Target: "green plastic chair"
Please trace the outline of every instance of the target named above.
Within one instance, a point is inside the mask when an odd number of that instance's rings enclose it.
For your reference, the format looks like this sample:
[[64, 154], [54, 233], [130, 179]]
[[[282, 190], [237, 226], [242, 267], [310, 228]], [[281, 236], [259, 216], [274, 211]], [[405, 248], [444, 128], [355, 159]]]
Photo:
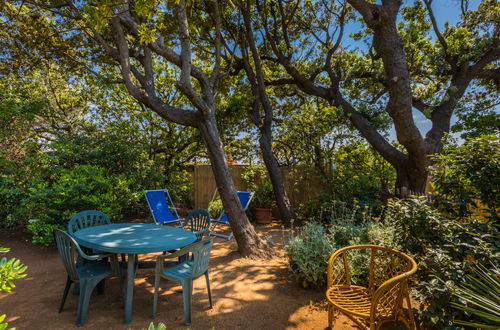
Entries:
[[73, 233], [81, 229], [100, 225], [111, 224], [109, 217], [104, 213], [99, 211], [93, 210], [88, 210], [77, 213], [70, 220], [68, 224], [68, 233], [73, 237]]
[[[193, 284], [193, 280], [203, 275], [205, 275], [210, 307], [213, 307], [208, 271], [208, 267], [211, 249], [213, 243], [213, 239], [207, 239], [194, 243], [175, 252], [169, 255], [162, 255], [157, 257], [155, 276], [155, 289], [153, 303], [153, 318], [156, 318], [160, 278], [164, 278], [181, 284], [183, 291], [184, 317], [185, 325], [191, 325], [192, 296]], [[166, 259], [181, 257], [182, 256], [188, 256], [184, 261], [172, 267], [166, 268], [164, 263]], [[189, 257], [190, 252], [193, 255]]]
[[196, 209], [190, 212], [183, 222], [182, 227], [183, 228], [191, 230], [196, 236], [198, 241], [200, 241], [209, 228], [211, 223], [210, 216], [207, 210], [199, 208], [201, 209]]
[[[74, 239], [62, 230], [56, 229], [53, 231], [54, 237], [59, 253], [68, 275], [62, 299], [59, 308], [59, 313], [62, 312], [68, 293], [72, 283], [79, 284], [80, 290], [79, 300], [77, 310], [77, 326], [82, 326], [86, 321], [89, 301], [92, 292], [97, 285], [106, 278], [114, 274], [120, 275], [120, 273], [116, 255], [111, 254], [89, 255], [85, 254]], [[79, 257], [92, 262], [89, 262], [78, 265], [76, 260]], [[112, 260], [111, 264], [100, 259], [108, 257]]]

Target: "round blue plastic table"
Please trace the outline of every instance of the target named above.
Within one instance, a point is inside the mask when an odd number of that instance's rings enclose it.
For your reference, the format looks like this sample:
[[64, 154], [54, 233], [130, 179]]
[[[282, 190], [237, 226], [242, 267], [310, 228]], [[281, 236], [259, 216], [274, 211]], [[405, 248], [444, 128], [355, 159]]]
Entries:
[[79, 244], [86, 247], [112, 253], [121, 254], [128, 254], [126, 295], [125, 300], [125, 315], [124, 320], [127, 325], [132, 321], [132, 309], [133, 291], [135, 272], [135, 262], [137, 258], [137, 254], [158, 252], [174, 250], [184, 247], [196, 241], [196, 236], [190, 231], [179, 228], [153, 224], [135, 223], [120, 223], [91, 227], [79, 230], [74, 233], [74, 237]]

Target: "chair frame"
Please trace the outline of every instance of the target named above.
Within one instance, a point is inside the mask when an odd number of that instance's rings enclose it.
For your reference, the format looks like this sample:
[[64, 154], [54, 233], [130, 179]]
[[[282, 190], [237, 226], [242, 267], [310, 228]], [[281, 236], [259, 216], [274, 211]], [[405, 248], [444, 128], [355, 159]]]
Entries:
[[73, 236], [74, 232], [86, 228], [100, 225], [111, 224], [110, 218], [104, 213], [100, 211], [94, 210], [86, 210], [77, 213], [71, 217], [67, 227], [69, 235]]
[[178, 258], [185, 261], [185, 262], [189, 260], [193, 262], [193, 272], [195, 271], [196, 263], [195, 256], [189, 256], [189, 253], [196, 253], [200, 247], [202, 247], [207, 244], [210, 244], [210, 251], [213, 244], [213, 239], [208, 239], [202, 240], [189, 245], [169, 255], [161, 255], [157, 257], [155, 274], [155, 278], [152, 317], [156, 319], [159, 290], [160, 278], [164, 278], [182, 285], [183, 300], [184, 306], [184, 317], [185, 325], [190, 326], [192, 323], [191, 319], [192, 309], [192, 300], [193, 280], [203, 275], [205, 276], [208, 294], [210, 309], [213, 308], [212, 296], [208, 271], [209, 257], [206, 265], [206, 269], [199, 274], [192, 274], [192, 277], [183, 279], [172, 277], [165, 274], [165, 271], [172, 267], [165, 268], [165, 262], [167, 259]]
[[[224, 224], [230, 226], [229, 217], [226, 213], [224, 209], [220, 215], [217, 219], [212, 219], [211, 221], [213, 224], [212, 228], [209, 231], [209, 236], [216, 236], [226, 238], [227, 240], [231, 240], [233, 238], [234, 234], [230, 228], [231, 231], [229, 235], [219, 234], [221, 233], [216, 233], [215, 231], [217, 224]], [[249, 193], [249, 198], [247, 203], [244, 207], [242, 204], [243, 211], [247, 211], [247, 210], [250, 204], [255, 193], [256, 192], [237, 191], [237, 193]], [[227, 216], [228, 221], [221, 220], [225, 217], [223, 216]], [[241, 201], [238, 196], [238, 200], [240, 201], [240, 205]]]
[[[160, 225], [173, 223], [177, 222], [181, 225], [183, 220], [179, 215], [171, 197], [168, 191], [168, 189], [155, 189], [151, 190], [144, 190], [145, 197], [153, 219], [155, 223]], [[164, 191], [166, 196], [167, 207], [169, 208], [172, 214], [173, 215], [177, 217], [177, 219], [175, 220], [163, 222], [157, 221], [157, 220], [154, 214], [153, 209], [147, 196], [148, 191], [149, 192], [156, 192], [159, 191]]]
[[[105, 254], [89, 255], [83, 252], [79, 245], [72, 236], [59, 229], [54, 229], [53, 235], [61, 258], [68, 274], [64, 291], [58, 310], [60, 314], [63, 310], [65, 303], [71, 284], [79, 285], [79, 299], [77, 309], [77, 326], [84, 325], [87, 318], [88, 306], [91, 294], [97, 285], [99, 292], [99, 284], [103, 283], [105, 278], [114, 274], [120, 277], [120, 286], [121, 284], [121, 274], [116, 254]], [[111, 260], [111, 272], [105, 276], [98, 276], [94, 278], [86, 279], [82, 279], [78, 274], [77, 261], [69, 263], [67, 259], [73, 259], [76, 252], [77, 258], [81, 258], [90, 262], [96, 262], [109, 257]], [[70, 246], [60, 246], [62, 240], [67, 240]]]
[[[211, 223], [210, 215], [206, 209], [199, 208], [190, 212], [183, 221], [182, 228], [184, 228], [189, 225], [190, 229], [196, 236], [198, 241], [202, 239], [205, 233], [209, 230]], [[206, 224], [202, 222], [206, 219]], [[199, 216], [203, 216], [200, 220]]]
[[[328, 326], [332, 329], [335, 319], [334, 312], [339, 311], [348, 317], [362, 329], [377, 330], [385, 322], [400, 320], [410, 329], [416, 329], [408, 287], [408, 278], [417, 271], [417, 264], [411, 257], [399, 251], [378, 245], [353, 245], [338, 250], [329, 258], [327, 273], [327, 283], [328, 287], [326, 294], [328, 301]], [[352, 285], [348, 259], [346, 254], [348, 250], [365, 249], [371, 251], [369, 274], [369, 284], [367, 288]], [[342, 301], [331, 298], [332, 293], [342, 289], [347, 290], [356, 290], [365, 292], [370, 299], [369, 315], [366, 311], [366, 305], [364, 309], [356, 305], [356, 300], [347, 298]], [[395, 266], [399, 268], [391, 271], [397, 273], [387, 279], [379, 278], [382, 272], [375, 270], [377, 258], [381, 258], [385, 255], [392, 257], [390, 266], [384, 265], [385, 273]], [[407, 311], [403, 307], [403, 302], [406, 302]], [[393, 262], [397, 260], [401, 263], [397, 265]]]

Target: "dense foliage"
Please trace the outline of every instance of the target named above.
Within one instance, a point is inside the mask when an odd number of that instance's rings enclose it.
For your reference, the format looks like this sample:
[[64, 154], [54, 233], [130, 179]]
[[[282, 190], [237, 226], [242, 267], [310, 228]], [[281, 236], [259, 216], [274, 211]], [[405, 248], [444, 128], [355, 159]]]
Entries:
[[457, 328], [453, 320], [474, 321], [475, 316], [467, 312], [454, 309], [452, 303], [464, 303], [452, 295], [454, 287], [469, 274], [475, 265], [479, 264], [487, 268], [493, 267], [500, 257], [500, 251], [498, 215], [498, 188], [500, 184], [498, 172], [498, 158], [500, 147], [498, 137], [486, 136], [469, 140], [460, 146], [450, 145], [445, 148], [443, 155], [439, 157], [433, 172], [433, 185], [436, 189], [430, 199], [426, 197], [417, 197], [404, 200], [393, 200], [389, 202], [386, 214], [386, 221], [396, 228], [395, 240], [401, 245], [402, 249], [415, 257], [419, 265], [416, 277], [416, 297], [421, 302], [419, 314], [420, 321], [426, 328], [447, 329]]
[[432, 172], [433, 178], [432, 183], [436, 192], [435, 198], [440, 207], [445, 208], [446, 212], [460, 218], [467, 217], [472, 213], [481, 214], [488, 214], [488, 219], [498, 221], [500, 216], [498, 212], [500, 208], [500, 156], [500, 139], [498, 135], [485, 135], [474, 139], [470, 139], [461, 145], [450, 144], [444, 149], [443, 153], [435, 157], [436, 164]]
[[[377, 244], [397, 248], [397, 244], [393, 241], [394, 233], [394, 227], [386, 226], [383, 222], [371, 220], [368, 207], [359, 212], [357, 208], [348, 207], [337, 201], [328, 209], [323, 209], [329, 222], [319, 222], [313, 219], [300, 228], [296, 234], [292, 234], [285, 249], [288, 260], [290, 273], [292, 277], [305, 287], [323, 287], [326, 283], [326, 272], [328, 260], [332, 253], [338, 249], [346, 246], [360, 244]], [[359, 285], [366, 285], [368, 279], [369, 255], [364, 251], [357, 251], [350, 254], [351, 274], [353, 282]]]
[[[457, 321], [481, 322], [480, 318], [467, 310], [455, 309], [452, 304], [467, 304], [465, 300], [453, 295], [457, 286], [479, 264], [488, 269], [494, 268], [500, 257], [500, 249], [498, 221], [498, 189], [499, 185], [498, 164], [500, 145], [496, 136], [485, 136], [469, 140], [460, 146], [447, 145], [441, 156], [437, 158], [435, 167], [432, 171], [434, 192], [429, 196], [410, 197], [406, 199], [390, 199], [380, 218], [372, 216], [369, 211], [361, 212], [340, 202], [325, 198], [310, 207], [310, 212], [320, 221], [308, 223], [293, 236], [286, 248], [291, 275], [304, 286], [325, 285], [327, 259], [336, 249], [354, 244], [371, 243], [392, 247], [403, 251], [414, 257], [418, 264], [418, 269], [413, 281], [414, 297], [419, 301], [418, 320], [424, 329], [458, 329]], [[366, 256], [353, 254], [351, 262], [355, 281], [362, 282]]]
[[[119, 88], [99, 88], [95, 85], [81, 85], [71, 80], [55, 66], [48, 69], [44, 68], [18, 77], [10, 75], [0, 83], [3, 97], [0, 103], [0, 197], [0, 227], [12, 227], [20, 223], [28, 225], [28, 229], [33, 232], [35, 243], [48, 244], [52, 241], [52, 229], [63, 228], [72, 215], [84, 209], [95, 209], [103, 211], [116, 220], [137, 216], [146, 216], [147, 210], [143, 196], [143, 189], [168, 188], [179, 206], [190, 205], [192, 192], [189, 170], [186, 164], [195, 154], [192, 149], [198, 144], [198, 138], [188, 129], [180, 129], [160, 121], [156, 114], [135, 112], [125, 115], [124, 108], [133, 109], [137, 107]], [[157, 130], [142, 130], [139, 125], [154, 124]], [[94, 105], [85, 101], [92, 90]], [[104, 116], [100, 117], [95, 114], [96, 104]], [[43, 93], [48, 89], [52, 93]]]

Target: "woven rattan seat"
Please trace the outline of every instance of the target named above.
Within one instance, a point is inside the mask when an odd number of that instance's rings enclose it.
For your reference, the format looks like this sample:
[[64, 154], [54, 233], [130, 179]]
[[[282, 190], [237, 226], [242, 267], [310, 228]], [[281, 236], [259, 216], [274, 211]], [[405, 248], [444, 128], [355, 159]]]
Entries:
[[349, 312], [356, 315], [360, 317], [369, 318], [370, 311], [371, 305], [371, 295], [368, 289], [364, 287], [358, 286], [344, 286], [340, 285], [338, 286], [334, 286], [327, 291], [327, 295], [328, 299], [335, 303], [338, 308], [344, 311]]
[[[344, 248], [337, 251], [330, 258], [328, 268], [328, 287], [326, 294], [329, 304], [329, 327], [332, 328], [335, 320], [335, 311], [342, 312], [358, 325], [362, 329], [376, 330], [385, 322], [399, 320], [411, 329], [415, 329], [414, 317], [411, 309], [408, 288], [408, 279], [416, 270], [416, 264], [414, 260], [405, 254], [396, 250], [374, 245], [358, 245]], [[349, 262], [349, 251], [358, 249], [370, 250], [370, 258], [368, 288], [351, 284], [351, 274]], [[403, 303], [406, 303], [406, 308], [403, 308]]]

